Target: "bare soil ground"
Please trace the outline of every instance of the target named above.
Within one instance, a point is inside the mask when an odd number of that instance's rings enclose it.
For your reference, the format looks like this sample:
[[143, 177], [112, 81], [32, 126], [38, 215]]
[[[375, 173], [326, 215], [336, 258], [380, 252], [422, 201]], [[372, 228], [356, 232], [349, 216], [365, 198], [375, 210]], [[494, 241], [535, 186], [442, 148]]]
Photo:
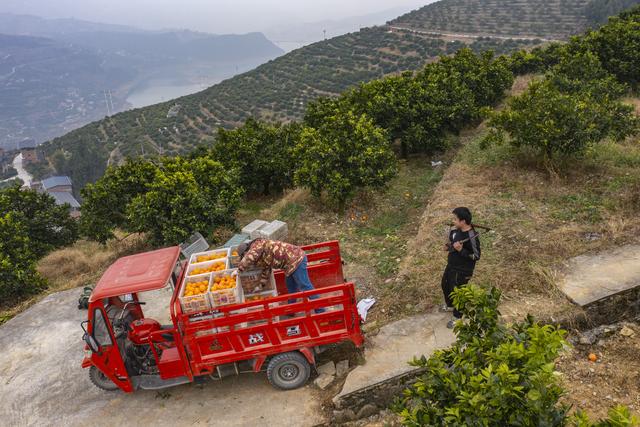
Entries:
[[[584, 346], [578, 345], [560, 358], [557, 369], [562, 373], [562, 382], [567, 393], [562, 402], [572, 405], [576, 408], [584, 408], [594, 417], [605, 417], [608, 408], [620, 404], [628, 406], [635, 413], [640, 412], [640, 349], [640, 324], [635, 323], [628, 326], [636, 332], [633, 336], [627, 337], [617, 333], [609, 337], [603, 338], [600, 343], [592, 346]], [[596, 362], [591, 362], [588, 358], [589, 353], [594, 353], [598, 358]]]

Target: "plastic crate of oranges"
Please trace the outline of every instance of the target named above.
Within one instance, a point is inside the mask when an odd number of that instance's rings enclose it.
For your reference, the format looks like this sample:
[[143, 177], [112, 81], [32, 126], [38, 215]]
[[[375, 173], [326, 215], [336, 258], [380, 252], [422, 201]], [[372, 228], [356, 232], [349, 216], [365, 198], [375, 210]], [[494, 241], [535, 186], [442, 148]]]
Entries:
[[226, 249], [218, 249], [210, 251], [198, 253], [193, 254], [190, 259], [190, 264], [202, 263], [204, 262], [218, 260], [223, 259], [228, 257], [229, 250], [225, 248]]
[[213, 273], [211, 283], [210, 294], [212, 306], [218, 306], [238, 303], [242, 302], [240, 288], [237, 284], [237, 277], [232, 274], [238, 270], [231, 269], [233, 270], [227, 270], [220, 272]]
[[227, 260], [226, 259], [222, 260], [210, 261], [202, 263], [194, 264], [189, 266], [187, 272], [187, 276], [192, 276], [209, 273], [222, 271], [227, 269]]
[[240, 263], [240, 259], [238, 251], [238, 247], [231, 247], [229, 253], [229, 264], [230, 268], [237, 268], [239, 263]]
[[190, 277], [185, 280], [180, 300], [182, 307], [184, 313], [189, 313], [211, 309], [211, 304], [208, 296], [209, 286], [211, 279], [211, 274], [207, 274], [203, 275]]

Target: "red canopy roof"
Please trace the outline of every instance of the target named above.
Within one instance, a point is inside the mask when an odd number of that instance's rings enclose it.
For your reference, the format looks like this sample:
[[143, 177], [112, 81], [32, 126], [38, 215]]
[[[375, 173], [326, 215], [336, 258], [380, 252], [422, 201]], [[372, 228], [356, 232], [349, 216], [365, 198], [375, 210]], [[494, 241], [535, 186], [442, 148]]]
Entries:
[[90, 297], [90, 302], [104, 298], [132, 293], [148, 291], [164, 287], [169, 279], [178, 259], [180, 252], [180, 247], [176, 246], [120, 258], [107, 269], [95, 287]]

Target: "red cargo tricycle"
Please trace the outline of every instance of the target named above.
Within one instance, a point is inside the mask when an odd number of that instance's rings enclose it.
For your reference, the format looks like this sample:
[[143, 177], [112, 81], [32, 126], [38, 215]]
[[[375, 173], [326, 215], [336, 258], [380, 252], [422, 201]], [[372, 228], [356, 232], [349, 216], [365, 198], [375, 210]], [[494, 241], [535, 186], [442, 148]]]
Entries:
[[[309, 276], [316, 289], [287, 295], [283, 271], [275, 271], [274, 278], [279, 295], [257, 301], [226, 305], [200, 311], [184, 313], [179, 298], [187, 263], [180, 260], [180, 246], [172, 247], [121, 258], [109, 267], [95, 287], [89, 300], [88, 320], [83, 323], [86, 356], [82, 362], [82, 368], [88, 368], [91, 381], [101, 389], [131, 392], [138, 389], [159, 389], [185, 383], [203, 380], [207, 377], [219, 379], [228, 375], [266, 370], [268, 380], [275, 387], [286, 390], [298, 388], [307, 382], [319, 347], [348, 340], [358, 347], [363, 343], [354, 285], [344, 281], [339, 245], [333, 241], [302, 247], [307, 252]], [[164, 291], [166, 298], [164, 305], [167, 325], [144, 314], [147, 308], [145, 294]]]

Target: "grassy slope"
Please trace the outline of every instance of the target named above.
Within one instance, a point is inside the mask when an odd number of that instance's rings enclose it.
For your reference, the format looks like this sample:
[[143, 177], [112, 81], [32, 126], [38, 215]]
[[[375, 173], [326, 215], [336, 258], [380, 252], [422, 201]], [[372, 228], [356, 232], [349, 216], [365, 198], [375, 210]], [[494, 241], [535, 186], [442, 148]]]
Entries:
[[[638, 242], [640, 224], [634, 219], [640, 204], [640, 136], [620, 144], [602, 143], [580, 160], [568, 162], [558, 170], [550, 172], [526, 155], [517, 155], [508, 147], [493, 147], [483, 152], [478, 145], [484, 131], [481, 126], [466, 142], [436, 188], [426, 209], [417, 235], [408, 247], [408, 253], [400, 268], [398, 293], [403, 299], [395, 306], [400, 310], [404, 303], [417, 298], [425, 308], [441, 303], [440, 276], [446, 262], [439, 249], [444, 239], [444, 227], [454, 206], [465, 205], [471, 208], [478, 223], [490, 225], [496, 231], [481, 237], [483, 256], [477, 267], [473, 282], [483, 285], [495, 285], [503, 291], [501, 311], [506, 319], [522, 318], [528, 313], [546, 320], [562, 320], [569, 323], [584, 312], [568, 301], [556, 286], [567, 259], [580, 255], [599, 252], [621, 245]], [[614, 335], [595, 346], [579, 346], [563, 354], [558, 366], [567, 394], [563, 401], [581, 407], [594, 417], [601, 417], [616, 403], [628, 404], [637, 413], [639, 396], [637, 392], [639, 339]], [[586, 359], [591, 351], [599, 355], [599, 363], [593, 364]], [[639, 99], [628, 99], [635, 107], [640, 115]], [[591, 233], [598, 233], [596, 241], [589, 238]]]
[[[632, 241], [640, 226], [630, 216], [640, 205], [640, 147], [636, 139], [623, 144], [603, 143], [581, 160], [569, 161], [557, 171], [549, 172], [526, 156], [515, 156], [510, 147], [494, 147], [484, 151], [479, 148], [482, 129], [464, 146], [438, 186], [425, 213], [419, 233], [411, 244], [413, 254], [404, 261], [401, 274], [410, 285], [422, 289], [423, 297], [432, 299], [434, 305], [440, 298], [439, 275], [445, 261], [438, 251], [444, 237], [444, 225], [449, 219], [451, 209], [457, 205], [470, 206], [478, 223], [490, 225], [496, 231], [482, 237], [483, 257], [478, 266], [474, 280], [479, 283], [490, 283], [504, 290], [504, 314], [519, 316], [527, 312], [546, 317], [559, 317], [572, 306], [555, 290], [554, 282], [564, 260], [585, 253], [594, 252]], [[601, 238], [594, 240], [587, 239], [588, 233], [597, 233]]]

